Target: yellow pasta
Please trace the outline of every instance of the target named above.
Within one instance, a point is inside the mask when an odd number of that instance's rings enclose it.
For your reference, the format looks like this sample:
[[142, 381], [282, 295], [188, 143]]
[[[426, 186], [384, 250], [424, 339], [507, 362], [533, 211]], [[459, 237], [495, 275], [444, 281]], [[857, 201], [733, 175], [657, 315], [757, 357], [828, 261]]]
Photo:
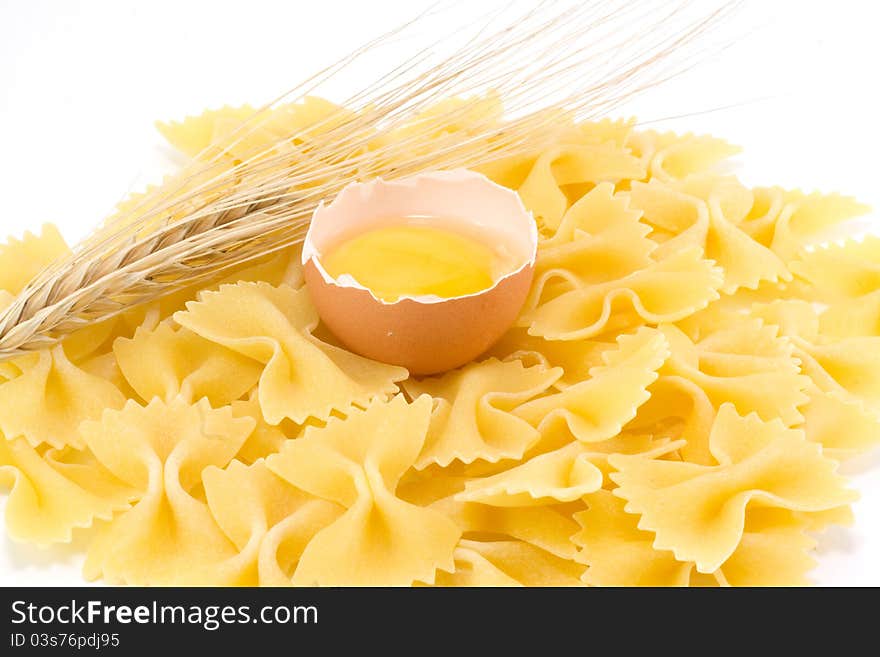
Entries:
[[415, 467], [421, 469], [433, 463], [446, 467], [454, 461], [471, 463], [478, 459], [495, 463], [501, 459], [519, 459], [540, 437], [539, 431], [515, 413], [516, 408], [548, 389], [562, 372], [557, 368], [549, 369], [541, 365], [526, 367], [518, 360], [504, 362], [492, 359], [469, 365], [443, 376], [409, 381], [403, 385], [410, 396], [430, 395], [434, 398], [435, 407], [424, 448], [415, 462]]
[[15, 539], [43, 545], [72, 540], [72, 529], [90, 527], [96, 519], [109, 520], [115, 511], [125, 510], [136, 492], [122, 481], [116, 478], [86, 453], [68, 450], [58, 453], [51, 451], [40, 453], [23, 438], [10, 439], [0, 439], [0, 482], [11, 490], [6, 505], [6, 522], [9, 533]]
[[619, 433], [623, 426], [634, 417], [636, 410], [649, 396], [646, 389], [657, 377], [657, 371], [668, 356], [667, 343], [660, 331], [644, 328], [631, 336], [623, 335], [618, 340], [619, 348], [603, 352], [603, 365], [591, 368], [589, 378], [554, 394], [527, 402], [517, 408], [515, 414], [533, 424], [545, 434], [554, 430], [554, 424], [564, 423], [573, 437], [582, 442], [596, 442], [610, 438]]
[[431, 399], [425, 395], [409, 405], [400, 395], [389, 402], [375, 402], [365, 411], [352, 413], [345, 421], [333, 419], [323, 428], [308, 428], [302, 438], [288, 442], [278, 454], [270, 457], [267, 462], [271, 470], [300, 489], [344, 507], [346, 511], [338, 519], [315, 535], [303, 552], [293, 577], [293, 582], [307, 585], [409, 585], [418, 580], [431, 583], [437, 568], [451, 569], [452, 554], [460, 534], [454, 523], [436, 511], [404, 502], [394, 495], [399, 479], [415, 461], [424, 444], [430, 419]]
[[[718, 465], [713, 466], [653, 460], [640, 456], [613, 455], [609, 461], [619, 471], [611, 476], [618, 486], [614, 494], [627, 501], [626, 511], [642, 516], [638, 527], [655, 532], [654, 548], [671, 550], [678, 560], [695, 562], [700, 573], [713, 573], [730, 557], [741, 540], [749, 504], [806, 512], [826, 511], [853, 501], [856, 495], [844, 487], [842, 478], [835, 474], [837, 462], [823, 456], [818, 445], [806, 441], [801, 432], [785, 428], [781, 421], [762, 422], [756, 415], [741, 417], [730, 403], [721, 407], [709, 437], [709, 448]], [[801, 477], [792, 477], [791, 472], [801, 473]]]
[[679, 327], [665, 325], [663, 330], [671, 347], [672, 354], [662, 368], [661, 373], [682, 378], [691, 381], [704, 391], [716, 408], [725, 403], [731, 403], [743, 414], [755, 412], [765, 419], [780, 418], [787, 424], [794, 424], [802, 418], [797, 408], [808, 399], [804, 392], [810, 380], [799, 373], [797, 361], [792, 357], [787, 359], [774, 353], [769, 356], [752, 351], [752, 345], [760, 344], [747, 339], [750, 332], [754, 335], [756, 326], [741, 321], [733, 335], [736, 341], [731, 344], [705, 345], [701, 342], [694, 343]]
[[55, 260], [68, 253], [69, 250], [60, 233], [55, 226], [46, 223], [38, 236], [27, 231], [21, 240], [11, 238], [4, 244], [0, 244], [0, 289], [13, 294], [20, 292], [29, 281]]
[[[186, 311], [174, 315], [177, 322], [204, 338], [234, 350], [264, 365], [259, 381], [259, 397], [262, 410], [269, 424], [277, 424], [285, 418], [301, 423], [310, 417], [325, 419], [335, 410], [344, 411], [354, 404], [366, 405], [371, 399], [397, 392], [395, 382], [407, 377], [406, 369], [371, 361], [319, 340], [311, 334], [318, 323], [317, 312], [309, 305], [306, 290], [297, 291], [287, 286], [273, 287], [264, 283], [241, 283], [222, 286], [219, 291], [202, 293], [199, 302], [188, 302]], [[231, 316], [225, 309], [232, 304], [240, 311]]]
[[670, 132], [662, 133], [649, 130], [633, 133], [627, 144], [635, 155], [644, 163], [650, 177], [666, 182], [711, 170], [715, 164], [739, 152], [739, 148], [721, 139], [707, 135], [695, 135], [691, 134], [679, 135]]
[[[738, 149], [718, 138], [638, 130], [633, 120], [561, 121], [556, 144], [479, 167], [490, 179], [517, 191], [537, 223], [539, 238], [533, 283], [518, 320], [488, 352], [455, 370], [425, 377], [350, 353], [321, 325], [305, 284], [299, 247], [292, 247], [77, 332], [58, 345], [0, 363], [0, 486], [9, 491], [5, 523], [12, 539], [41, 545], [71, 542], [75, 530], [89, 540], [83, 576], [115, 583], [159, 585], [618, 586], [768, 586], [808, 584], [816, 531], [851, 522], [854, 493], [837, 472], [838, 462], [880, 445], [880, 237], [817, 245], [829, 229], [867, 210], [849, 197], [745, 185], [714, 167]], [[225, 108], [159, 126], [164, 137], [185, 156], [231, 168], [247, 157], [316, 158], [309, 141], [352, 115], [322, 98], [267, 109], [257, 130], [245, 123], [253, 108]], [[69, 250], [54, 227], [0, 244], [0, 310], [35, 276]], [[500, 98], [491, 93], [470, 104], [452, 98], [419, 116], [418, 133], [472, 135], [474, 124], [502, 121]], [[180, 174], [125, 200], [104, 225], [140, 220], [156, 205], [200, 182]], [[415, 127], [401, 126], [363, 141], [362, 153], [408, 138]]]
[[225, 466], [234, 458], [254, 424], [249, 418], [233, 418], [229, 409], [212, 409], [204, 400], [192, 406], [179, 398], [166, 403], [156, 399], [144, 408], [130, 400], [121, 411], [106, 411], [100, 421], [84, 422], [81, 428], [85, 442], [98, 461], [117, 478], [135, 490], [136, 499], [131, 508], [117, 515], [96, 537], [89, 548], [84, 569], [87, 578], [103, 577], [109, 581], [143, 585], [161, 585], [175, 582], [190, 584], [236, 584], [240, 577], [234, 544], [218, 527], [205, 503], [192, 493], [202, 485], [202, 472], [208, 465]]
[[[232, 461], [224, 470], [213, 465], [206, 468], [202, 475], [208, 507], [217, 523], [238, 551], [234, 568], [239, 574], [239, 584], [258, 585], [267, 575], [260, 573], [260, 557], [263, 543], [270, 531], [305, 509], [317, 508], [325, 517], [335, 519], [342, 511], [341, 507], [312, 497], [289, 483], [269, 470], [262, 459], [249, 466], [245, 466], [238, 461]], [[314, 536], [316, 529], [309, 538]]]
[[755, 288], [763, 281], [775, 282], [791, 280], [791, 275], [780, 258], [769, 249], [755, 241], [739, 228], [727, 215], [719, 197], [709, 192], [707, 201], [682, 192], [669, 185], [660, 183], [656, 179], [647, 184], [634, 183], [630, 195], [633, 206], [644, 211], [644, 220], [667, 233], [667, 238], [657, 250], [656, 257], [662, 258], [684, 248], [699, 246], [707, 257], [723, 269], [724, 281], [720, 289], [727, 294], [731, 294], [741, 287]]
[[455, 552], [455, 570], [452, 574], [440, 573], [436, 583], [440, 586], [581, 586], [579, 576], [583, 568], [576, 563], [559, 557], [521, 541], [500, 541], [482, 542], [462, 540]]
[[206, 397], [215, 406], [224, 406], [239, 399], [257, 384], [261, 373], [259, 363], [217, 344], [204, 339], [184, 328], [175, 328], [164, 322], [151, 331], [139, 326], [132, 338], [120, 338], [115, 341], [113, 348], [120, 371], [142, 400], [149, 401], [156, 397], [169, 401], [179, 395], [192, 401]]
[[694, 585], [747, 586], [801, 585], [806, 583], [805, 573], [816, 564], [807, 552], [816, 544], [805, 532], [809, 523], [787, 510], [760, 508], [751, 510], [745, 521], [742, 537], [736, 549], [719, 569], [708, 575], [700, 574], [693, 562], [677, 560], [672, 552], [654, 548], [653, 533], [638, 528], [638, 516], [628, 513], [624, 509], [625, 502], [608, 491], [598, 491], [586, 499], [588, 510], [574, 515], [583, 528], [571, 540], [581, 548], [577, 558], [589, 567], [582, 577], [586, 584], [603, 586], [689, 586]]
[[71, 363], [62, 346], [53, 349], [21, 357], [21, 375], [0, 385], [0, 431], [11, 437], [23, 436], [33, 447], [45, 443], [55, 447], [73, 446], [78, 448], [84, 446], [76, 429], [82, 421], [98, 418], [105, 409], [121, 408], [125, 400], [121, 392], [110, 382], [90, 374]]
[[691, 248], [676, 253], [665, 259], [622, 278], [597, 285], [582, 285], [569, 281], [558, 295], [523, 314], [519, 325], [527, 326], [530, 334], [556, 340], [568, 340], [590, 338], [605, 332], [639, 325], [645, 323], [652, 325], [680, 320], [705, 307], [719, 296], [716, 290], [721, 285], [721, 270], [705, 259], [699, 249]]

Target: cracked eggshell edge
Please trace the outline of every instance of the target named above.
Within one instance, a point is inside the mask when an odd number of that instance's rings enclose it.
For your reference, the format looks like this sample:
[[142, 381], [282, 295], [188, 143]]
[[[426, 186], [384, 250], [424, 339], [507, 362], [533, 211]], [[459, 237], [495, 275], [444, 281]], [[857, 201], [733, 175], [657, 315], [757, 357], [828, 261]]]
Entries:
[[[538, 244], [537, 225], [531, 212], [527, 210], [516, 192], [495, 183], [482, 174], [464, 168], [447, 171], [433, 171], [394, 181], [377, 178], [365, 183], [349, 183], [329, 205], [322, 200], [314, 211], [302, 248], [301, 260], [304, 267], [311, 263], [326, 284], [365, 291], [379, 304], [393, 305], [409, 300], [425, 304], [446, 303], [456, 299], [480, 296], [489, 293], [506, 279], [519, 275], [528, 268], [534, 268]], [[522, 263], [515, 269], [498, 277], [491, 287], [466, 295], [446, 298], [433, 295], [405, 295], [392, 302], [381, 299], [347, 274], [336, 279], [328, 273], [321, 262], [324, 244], [334, 243], [364, 231], [364, 224], [385, 225], [379, 222], [391, 216], [405, 216], [413, 214], [424, 214], [472, 219], [487, 233], [493, 233], [517, 250], [516, 259]], [[511, 230], [511, 221], [520, 223], [519, 229]], [[346, 235], [345, 226], [359, 227]], [[482, 202], [481, 208], [474, 200]]]

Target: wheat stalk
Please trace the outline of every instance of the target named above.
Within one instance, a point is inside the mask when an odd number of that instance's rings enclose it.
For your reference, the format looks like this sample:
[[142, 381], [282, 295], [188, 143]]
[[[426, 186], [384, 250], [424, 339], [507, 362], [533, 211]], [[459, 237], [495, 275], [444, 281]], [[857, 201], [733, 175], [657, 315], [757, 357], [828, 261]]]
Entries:
[[[340, 110], [266, 147], [253, 149], [231, 168], [227, 156], [263, 127], [282, 102], [300, 100], [368, 52], [427, 19], [431, 11], [361, 47], [258, 111], [230, 134], [212, 144], [172, 182], [125, 215], [101, 226], [67, 257], [47, 268], [0, 315], [0, 360], [53, 345], [69, 333], [184, 287], [216, 278], [218, 274], [302, 241], [315, 205], [355, 180], [379, 176], [394, 178], [432, 169], [468, 167], [542, 148], [566, 124], [602, 116], [632, 96], [694, 65], [695, 55], [669, 65], [671, 57], [730, 13], [737, 3], [728, 3], [670, 33], [667, 28], [686, 11], [686, 2], [659, 16], [640, 13], [634, 4], [604, 1], [566, 6], [544, 3], [496, 29], [499, 11], [488, 13], [472, 38], [447, 57], [437, 59], [434, 45], [423, 49], [342, 104]], [[421, 112], [443, 98], [483, 94], [490, 90], [502, 100], [509, 119], [473, 114], [480, 97], [451, 108], [443, 118], [465, 122], [467, 131], [436, 136]], [[371, 148], [383, 136], [388, 142]]]

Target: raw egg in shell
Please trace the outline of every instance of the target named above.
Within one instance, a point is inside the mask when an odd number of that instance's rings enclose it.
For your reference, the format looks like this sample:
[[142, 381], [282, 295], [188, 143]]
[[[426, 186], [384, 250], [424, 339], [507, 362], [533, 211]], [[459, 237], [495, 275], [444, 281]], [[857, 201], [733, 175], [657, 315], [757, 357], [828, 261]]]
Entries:
[[473, 360], [494, 344], [514, 322], [526, 299], [532, 279], [538, 239], [536, 224], [516, 193], [471, 170], [436, 171], [394, 181], [377, 180], [347, 185], [330, 204], [321, 203], [314, 213], [302, 250], [305, 280], [315, 307], [324, 323], [347, 348], [366, 357], [407, 368], [412, 374], [432, 374], [452, 369]]

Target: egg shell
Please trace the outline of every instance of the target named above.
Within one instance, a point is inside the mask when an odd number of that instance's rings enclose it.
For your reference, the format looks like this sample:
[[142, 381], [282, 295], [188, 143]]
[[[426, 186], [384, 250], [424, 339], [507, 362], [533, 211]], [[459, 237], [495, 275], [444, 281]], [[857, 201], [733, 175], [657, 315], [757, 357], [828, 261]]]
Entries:
[[[313, 303], [326, 327], [351, 351], [376, 360], [405, 367], [413, 374], [424, 375], [443, 372], [460, 366], [480, 356], [496, 342], [515, 321], [527, 297], [533, 277], [538, 229], [516, 193], [495, 184], [480, 174], [465, 170], [432, 172], [389, 183], [381, 179], [347, 186], [330, 205], [319, 204], [303, 246], [304, 279]], [[393, 302], [383, 301], [350, 277], [332, 278], [320, 263], [322, 249], [377, 225], [388, 216], [408, 216], [413, 214], [469, 218], [508, 247], [521, 265], [496, 280], [492, 287], [472, 294], [451, 298], [431, 296], [403, 297]]]
[[531, 265], [504, 279], [484, 294], [455, 298], [442, 303], [425, 304], [412, 299], [403, 299], [394, 304], [379, 305], [369, 291], [351, 287], [337, 287], [327, 282], [310, 260], [305, 266], [304, 276], [314, 304], [325, 324], [350, 350], [373, 359], [406, 367], [413, 374], [423, 375], [447, 371], [476, 358], [494, 344], [514, 322], [528, 294], [534, 269]]

